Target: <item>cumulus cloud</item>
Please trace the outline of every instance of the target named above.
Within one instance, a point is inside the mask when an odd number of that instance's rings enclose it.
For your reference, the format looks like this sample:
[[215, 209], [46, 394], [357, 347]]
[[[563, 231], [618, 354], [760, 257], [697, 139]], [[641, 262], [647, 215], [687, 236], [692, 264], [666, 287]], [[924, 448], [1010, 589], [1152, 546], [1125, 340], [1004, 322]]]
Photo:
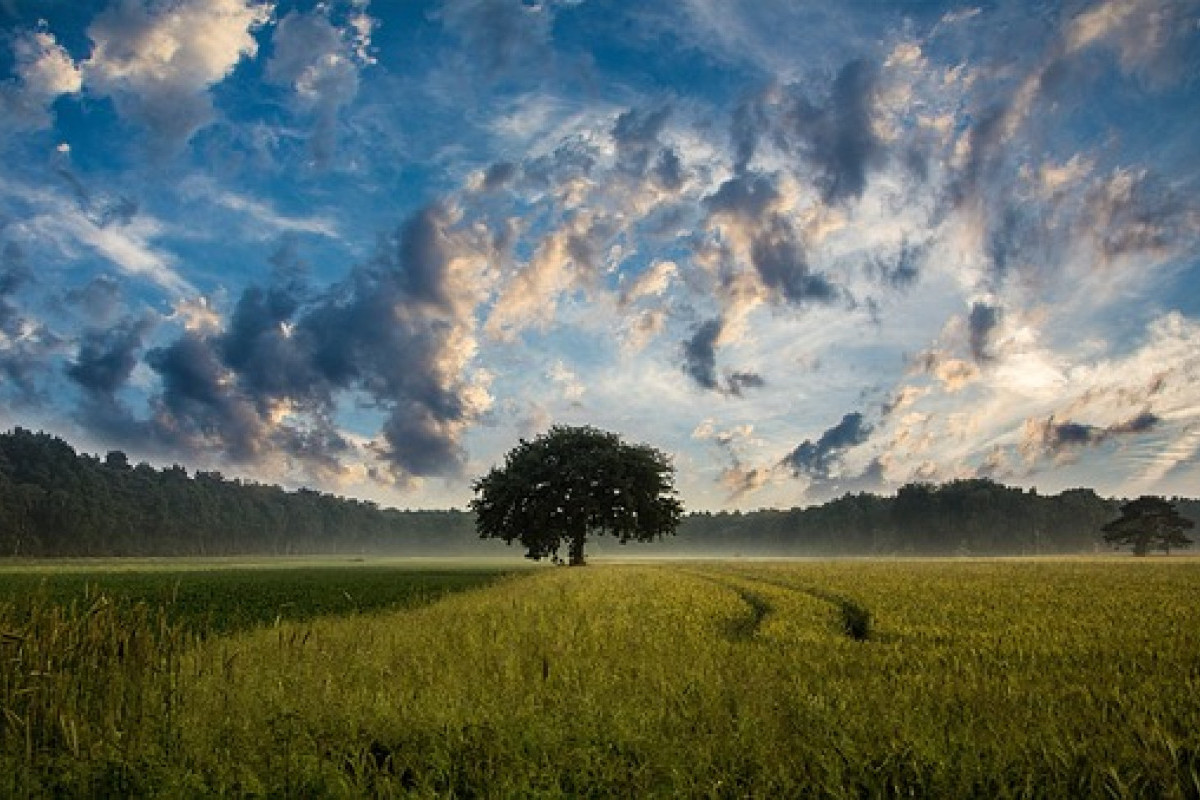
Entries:
[[915, 245], [904, 239], [894, 252], [878, 252], [868, 262], [866, 266], [869, 275], [884, 285], [894, 289], [908, 289], [918, 281], [922, 264], [930, 249], [928, 244]]
[[273, 35], [274, 52], [266, 67], [267, 80], [292, 89], [296, 105], [314, 117], [314, 128], [309, 142], [312, 155], [318, 164], [328, 164], [336, 151], [338, 121], [341, 110], [354, 99], [359, 89], [359, 69], [375, 60], [369, 55], [373, 22], [360, 8], [341, 28], [330, 21], [327, 7], [319, 6], [311, 12], [291, 11], [278, 22]]
[[838, 292], [826, 277], [812, 271], [799, 238], [792, 224], [783, 216], [771, 216], [753, 236], [750, 251], [750, 259], [764, 285], [791, 304], [801, 304], [805, 302], [830, 302], [838, 296]]
[[412, 215], [393, 235], [385, 238], [376, 257], [352, 270], [345, 280], [319, 292], [283, 270], [275, 286], [246, 288], [238, 300], [227, 324], [217, 329], [201, 325], [147, 354], [146, 361], [161, 379], [162, 391], [154, 403], [153, 435], [169, 449], [223, 454], [234, 461], [257, 463], [277, 452], [301, 464], [335, 472], [353, 446], [331, 422], [340, 397], [360, 397], [387, 415], [368, 451], [379, 463], [373, 474], [379, 479], [403, 483], [426, 476], [459, 474], [465, 459], [460, 437], [490, 404], [486, 375], [467, 370], [475, 351], [473, 310], [482, 299], [480, 244], [455, 229], [456, 210], [437, 202]]
[[614, 124], [611, 134], [616, 150], [615, 167], [618, 173], [637, 180], [648, 181], [661, 190], [670, 193], [678, 192], [682, 188], [684, 177], [684, 165], [675, 150], [662, 144], [660, 136], [671, 114], [671, 107], [665, 106], [654, 110], [631, 109], [621, 114]]
[[147, 317], [126, 320], [114, 326], [103, 328], [87, 328], [82, 334], [75, 359], [65, 367], [67, 376], [85, 391], [93, 395], [111, 397], [125, 385], [137, 364], [146, 335], [153, 326], [153, 320]]
[[561, 226], [544, 237], [527, 264], [519, 266], [515, 274], [509, 278], [490, 310], [485, 328], [488, 334], [496, 339], [510, 340], [526, 327], [547, 324], [554, 318], [559, 296], [572, 286], [589, 284], [599, 265], [596, 242], [601, 236], [603, 222], [590, 212], [570, 214]]
[[253, 0], [183, 0], [175, 3], [158, 0], [120, 0], [100, 13], [87, 29], [93, 52], [80, 66], [88, 90], [112, 97], [121, 114], [147, 129], [154, 137], [154, 148], [167, 153], [177, 151], [197, 131], [216, 119], [209, 89], [225, 80], [243, 58], [253, 58], [259, 47], [252, 33], [270, 18], [271, 5]]
[[753, 441], [753, 425], [746, 424], [723, 430], [717, 430], [714, 420], [706, 419], [694, 429], [691, 435], [694, 440], [715, 442], [728, 463], [720, 472], [718, 483], [728, 494], [730, 501], [736, 501], [766, 486], [772, 478], [772, 472], [770, 468], [748, 466], [739, 454], [739, 448]]
[[52, 33], [43, 29], [17, 34], [12, 45], [16, 76], [16, 80], [0, 83], [0, 108], [4, 113], [0, 128], [5, 127], [23, 130], [34, 130], [48, 127], [51, 123], [50, 106], [60, 96], [78, 93], [83, 85], [80, 71], [68, 52], [59, 44]]
[[491, 165], [481, 176], [479, 188], [483, 191], [495, 191], [506, 185], [514, 179], [519, 171], [516, 164], [510, 161], [502, 161]]
[[155, 149], [171, 154], [184, 145], [196, 131], [216, 119], [209, 89], [226, 79], [241, 60], [256, 55], [258, 45], [253, 32], [268, 21], [273, 5], [255, 0], [180, 0], [170, 3], [159, 0], [120, 0], [96, 16], [87, 32], [93, 44], [91, 56], [79, 65], [88, 90], [111, 97], [122, 114], [151, 132]]
[[951, 356], [941, 350], [931, 349], [919, 354], [913, 361], [911, 368], [914, 373], [932, 375], [938, 379], [946, 392], [953, 393], [960, 391], [981, 376], [979, 367], [971, 362]]

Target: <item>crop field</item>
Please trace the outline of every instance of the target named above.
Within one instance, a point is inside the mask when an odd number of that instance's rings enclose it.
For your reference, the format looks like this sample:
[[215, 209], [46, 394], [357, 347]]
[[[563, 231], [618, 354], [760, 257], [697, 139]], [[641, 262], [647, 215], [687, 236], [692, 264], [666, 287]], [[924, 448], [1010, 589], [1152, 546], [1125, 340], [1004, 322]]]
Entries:
[[[394, 602], [338, 608], [321, 603], [294, 617], [266, 611], [218, 624], [199, 598], [185, 615], [171, 608], [180, 596], [89, 588], [85, 601], [43, 588], [33, 601], [8, 589], [33, 573], [0, 573], [0, 796], [641, 797], [1200, 797], [1200, 559], [614, 563], [578, 569], [477, 570], [457, 584], [429, 585]], [[312, 581], [300, 593], [322, 596], [314, 586], [336, 584], [353, 598], [443, 573], [392, 568], [386, 581], [367, 565]], [[206, 574], [225, 594], [271, 608], [252, 587], [219, 570]]]
[[0, 568], [0, 608], [6, 608], [8, 618], [42, 607], [88, 607], [101, 597], [124, 608], [143, 606], [161, 613], [170, 622], [191, 633], [219, 634], [264, 624], [410, 607], [429, 603], [450, 592], [481, 586], [514, 569], [511, 563], [501, 567], [494, 562], [393, 560], [322, 560], [301, 557], [291, 562], [281, 559], [208, 561], [181, 559], [138, 562], [115, 559], [60, 565], [45, 561], [32, 566]]

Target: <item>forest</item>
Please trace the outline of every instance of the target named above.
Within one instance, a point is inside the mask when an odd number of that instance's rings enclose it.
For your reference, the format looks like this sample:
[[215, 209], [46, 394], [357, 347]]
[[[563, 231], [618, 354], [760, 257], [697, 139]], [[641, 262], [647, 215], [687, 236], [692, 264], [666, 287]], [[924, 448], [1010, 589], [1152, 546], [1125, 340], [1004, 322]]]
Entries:
[[[159, 469], [145, 463], [132, 464], [120, 450], [98, 456], [78, 452], [60, 437], [19, 427], [0, 435], [0, 557], [190, 556], [336, 554], [435, 556], [515, 554], [496, 542], [482, 542], [476, 537], [473, 514], [460, 510], [399, 510], [303, 488], [293, 490], [174, 465]], [[747, 512], [696, 512], [685, 515], [675, 537], [622, 549], [600, 537], [594, 542], [596, 554], [762, 556], [1013, 555], [1088, 553], [1106, 549], [1099, 529], [1118, 515], [1119, 499], [1103, 498], [1090, 489], [1076, 488], [1054, 495], [1007, 486], [984, 478], [939, 484], [906, 484], [893, 496], [853, 493], [818, 506]], [[1189, 519], [1200, 520], [1200, 500], [1173, 498], [1178, 510]]]

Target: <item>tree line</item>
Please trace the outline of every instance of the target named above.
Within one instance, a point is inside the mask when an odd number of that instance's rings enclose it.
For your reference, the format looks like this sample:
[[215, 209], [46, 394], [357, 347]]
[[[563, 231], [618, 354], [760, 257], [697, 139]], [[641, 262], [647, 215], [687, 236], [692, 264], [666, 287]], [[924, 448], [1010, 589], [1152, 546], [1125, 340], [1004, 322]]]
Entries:
[[227, 478], [218, 472], [196, 471], [193, 475], [177, 464], [159, 470], [145, 463], [131, 464], [122, 451], [110, 451], [104, 458], [77, 452], [66, 442], [49, 434], [18, 428], [0, 435], [0, 555], [11, 557], [110, 556], [184, 556], [390, 553], [433, 554], [468, 545], [479, 551], [470, 518], [462, 512], [386, 510], [369, 501], [349, 499], [307, 489], [287, 491], [278, 486]]
[[[65, 441], [50, 434], [17, 428], [0, 436], [0, 557], [115, 556], [186, 556], [324, 554], [471, 555], [511, 553], [496, 541], [480, 542], [473, 513], [462, 510], [398, 510], [307, 489], [289, 491], [277, 486], [224, 477], [221, 473], [131, 463], [125, 454], [115, 450], [102, 457], [77, 452]], [[1120, 501], [1101, 497], [1089, 489], [1072, 489], [1053, 496], [1007, 486], [985, 478], [936, 485], [920, 483], [902, 486], [895, 496], [854, 493], [818, 506], [792, 509], [685, 514], [675, 536], [637, 547], [637, 555], [1030, 555], [1108, 550], [1101, 529], [1120, 515]], [[1200, 501], [1175, 499], [1175, 507], [1189, 519], [1200, 519]], [[598, 555], [626, 552], [614, 543], [595, 542]]]
[[[1122, 500], [1103, 498], [1089, 488], [1074, 488], [1052, 495], [1002, 484], [988, 479], [961, 479], [938, 485], [922, 483], [903, 485], [893, 497], [865, 493], [849, 494], [816, 507], [748, 512], [692, 513], [681, 526], [679, 547], [709, 551], [721, 555], [844, 556], [1021, 556], [1105, 552], [1114, 548], [1105, 538], [1105, 528], [1122, 514]], [[1200, 500], [1173, 498], [1171, 502], [1186, 519], [1200, 519]]]

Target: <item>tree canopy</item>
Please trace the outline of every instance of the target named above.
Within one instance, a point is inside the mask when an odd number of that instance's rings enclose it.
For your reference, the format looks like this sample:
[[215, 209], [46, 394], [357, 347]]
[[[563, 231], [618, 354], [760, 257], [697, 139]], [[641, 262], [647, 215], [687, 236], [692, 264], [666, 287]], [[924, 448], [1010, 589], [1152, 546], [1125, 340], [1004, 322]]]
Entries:
[[19, 428], [0, 434], [0, 557], [186, 556], [363, 553], [402, 554], [461, 552], [479, 548], [468, 514], [460, 511], [403, 511], [379, 508], [373, 502], [343, 498], [309, 489], [286, 491], [278, 486], [228, 478], [217, 472], [189, 472], [177, 464], [159, 470], [143, 462], [134, 464], [124, 452], [115, 450], [102, 457], [77, 452], [65, 441], [49, 434]]
[[566, 543], [571, 566], [584, 564], [584, 545], [590, 535], [608, 534], [622, 542], [649, 541], [675, 532], [683, 513], [674, 488], [674, 469], [667, 455], [645, 444], [626, 444], [618, 435], [591, 427], [556, 426], [531, 441], [523, 440], [506, 455], [505, 462], [474, 483], [475, 496], [469, 505], [476, 515], [476, 528], [482, 538], [498, 538], [510, 543], [520, 541], [530, 559], [557, 558], [559, 549]]
[[1171, 547], [1186, 547], [1193, 542], [1183, 532], [1194, 527], [1194, 523], [1180, 515], [1172, 503], [1158, 496], [1144, 495], [1121, 506], [1121, 517], [1103, 526], [1105, 540], [1116, 546], [1131, 545], [1135, 555], [1145, 555], [1152, 549], [1162, 549], [1169, 554]]

